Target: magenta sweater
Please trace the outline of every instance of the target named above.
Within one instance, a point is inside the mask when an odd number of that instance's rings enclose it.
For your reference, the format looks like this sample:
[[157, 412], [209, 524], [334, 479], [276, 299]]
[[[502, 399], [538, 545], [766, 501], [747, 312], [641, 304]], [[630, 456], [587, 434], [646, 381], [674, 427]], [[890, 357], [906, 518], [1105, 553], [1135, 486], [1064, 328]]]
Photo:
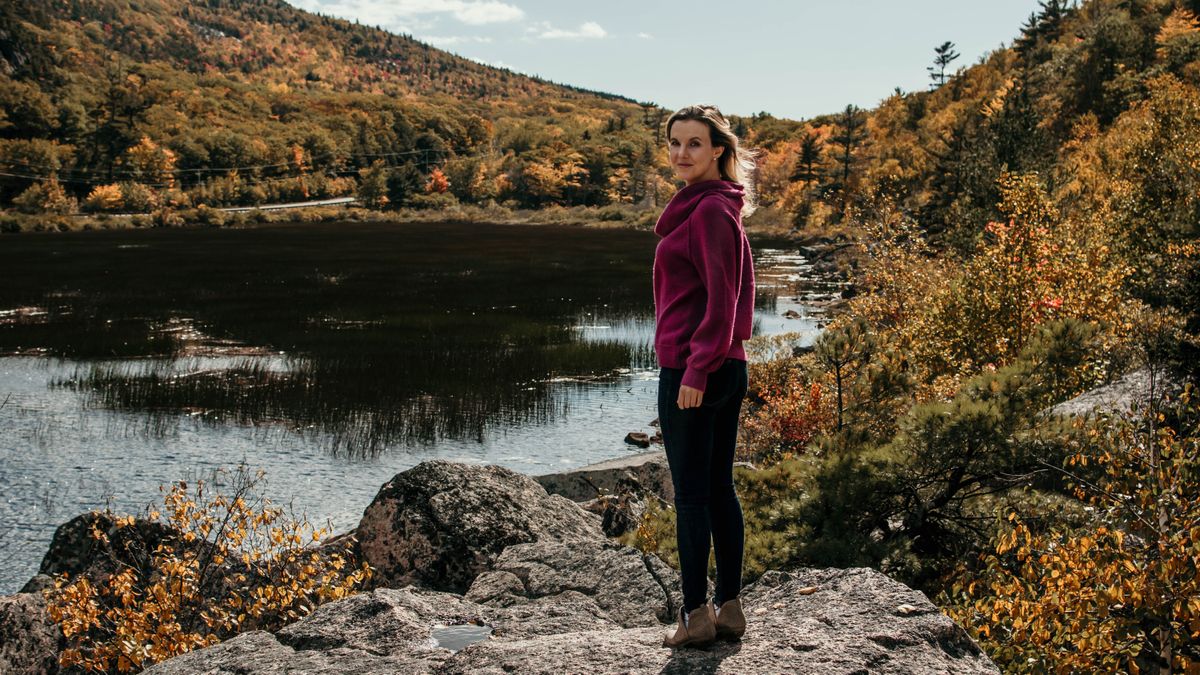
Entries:
[[742, 341], [751, 337], [755, 290], [751, 250], [741, 222], [744, 189], [740, 184], [721, 180], [709, 180], [686, 186], [674, 195], [657, 222], [654, 232], [661, 238], [656, 249], [653, 270], [653, 283], [656, 312], [655, 350], [661, 367], [685, 368], [682, 384], [704, 391], [708, 374], [719, 369], [727, 358], [746, 359]]

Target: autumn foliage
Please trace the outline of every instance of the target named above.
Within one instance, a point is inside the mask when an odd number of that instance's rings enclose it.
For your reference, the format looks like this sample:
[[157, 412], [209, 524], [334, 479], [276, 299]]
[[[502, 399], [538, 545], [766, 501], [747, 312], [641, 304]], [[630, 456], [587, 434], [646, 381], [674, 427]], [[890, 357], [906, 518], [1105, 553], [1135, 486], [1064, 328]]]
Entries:
[[1200, 514], [1200, 413], [1189, 391], [1166, 410], [1141, 411], [1147, 417], [1092, 424], [1085, 428], [1078, 451], [1067, 458], [1064, 471], [1070, 476], [1074, 494], [1094, 511], [1094, 520], [1081, 528], [1067, 529], [1052, 522], [1046, 527], [1040, 514], [1029, 514], [1035, 525], [1013, 510], [984, 560], [983, 570], [955, 583], [951, 614], [975, 634], [1011, 672], [1197, 672], [1200, 668]]
[[[144, 550], [148, 556], [110, 555], [95, 572], [59, 576], [46, 594], [49, 615], [61, 628], [68, 644], [59, 657], [63, 666], [90, 672], [138, 672], [149, 665], [252, 629], [274, 630], [311, 612], [317, 605], [352, 594], [371, 576], [368, 566], [356, 567], [348, 548], [317, 545], [327, 532], [269, 502], [262, 494], [263, 474], [250, 475], [243, 466], [222, 477], [233, 477], [227, 493], [218, 492], [209, 481], [177, 482], [164, 489], [162, 508], [149, 510], [142, 519], [129, 516], [114, 518], [110, 531], [93, 522], [90, 533], [103, 550]], [[154, 541], [143, 533], [154, 529], [171, 533]], [[120, 547], [108, 547], [110, 537], [123, 541]]]

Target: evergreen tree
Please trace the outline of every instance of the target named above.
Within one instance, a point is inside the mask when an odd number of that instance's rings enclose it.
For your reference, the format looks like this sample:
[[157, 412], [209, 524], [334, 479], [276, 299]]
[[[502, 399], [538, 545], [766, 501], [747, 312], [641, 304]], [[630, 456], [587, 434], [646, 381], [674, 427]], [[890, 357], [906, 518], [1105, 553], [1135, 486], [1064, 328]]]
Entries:
[[961, 55], [953, 50], [955, 45], [951, 41], [947, 41], [935, 48], [935, 55], [934, 65], [927, 67], [932, 81], [931, 88], [938, 88], [946, 82], [946, 67]]
[[821, 177], [822, 173], [820, 166], [823, 144], [819, 134], [811, 129], [803, 138], [790, 178], [794, 182], [800, 182], [805, 186], [801, 204], [794, 217], [794, 221], [797, 226], [802, 226], [807, 220], [811, 207], [812, 194], [813, 186], [817, 184]]
[[386, 181], [387, 203], [395, 207], [402, 206], [408, 204], [413, 196], [421, 194], [424, 188], [426, 181], [421, 171], [417, 168], [416, 164], [410, 161], [392, 169], [387, 174]]
[[866, 117], [863, 111], [850, 103], [837, 117], [838, 130], [830, 139], [838, 149], [836, 157], [839, 168], [838, 172], [826, 187], [826, 191], [837, 192], [839, 196], [840, 210], [844, 212], [849, 200], [850, 179], [856, 159], [855, 151], [865, 138]]

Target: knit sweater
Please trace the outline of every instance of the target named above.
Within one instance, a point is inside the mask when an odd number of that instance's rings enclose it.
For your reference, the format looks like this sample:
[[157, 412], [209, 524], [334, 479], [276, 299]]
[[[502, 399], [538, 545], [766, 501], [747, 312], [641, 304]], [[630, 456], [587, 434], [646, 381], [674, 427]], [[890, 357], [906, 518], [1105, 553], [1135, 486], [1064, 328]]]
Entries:
[[674, 195], [657, 221], [654, 232], [661, 238], [656, 248], [653, 270], [653, 283], [656, 314], [655, 349], [660, 366], [686, 369], [681, 384], [704, 391], [708, 374], [718, 370], [727, 358], [746, 360], [742, 342], [751, 337], [755, 290], [751, 250], [741, 222], [744, 188], [737, 183], [720, 180], [708, 180], [685, 186]]

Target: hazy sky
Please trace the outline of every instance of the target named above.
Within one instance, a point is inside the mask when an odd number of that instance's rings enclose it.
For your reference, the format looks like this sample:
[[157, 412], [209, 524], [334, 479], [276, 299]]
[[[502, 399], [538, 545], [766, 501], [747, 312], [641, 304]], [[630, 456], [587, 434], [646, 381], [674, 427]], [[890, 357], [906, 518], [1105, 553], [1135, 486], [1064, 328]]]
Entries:
[[950, 39], [961, 56], [953, 66], [972, 65], [986, 52], [1011, 43], [1025, 19], [1039, 6], [1037, 0], [764, 0], [665, 2], [642, 0], [288, 0], [297, 7], [403, 33], [468, 58], [555, 81], [618, 94], [675, 109], [691, 103], [714, 103], [727, 113], [746, 115], [761, 111], [796, 120], [839, 110], [849, 103], [872, 108], [898, 86], [906, 92], [928, 87], [934, 47]]

